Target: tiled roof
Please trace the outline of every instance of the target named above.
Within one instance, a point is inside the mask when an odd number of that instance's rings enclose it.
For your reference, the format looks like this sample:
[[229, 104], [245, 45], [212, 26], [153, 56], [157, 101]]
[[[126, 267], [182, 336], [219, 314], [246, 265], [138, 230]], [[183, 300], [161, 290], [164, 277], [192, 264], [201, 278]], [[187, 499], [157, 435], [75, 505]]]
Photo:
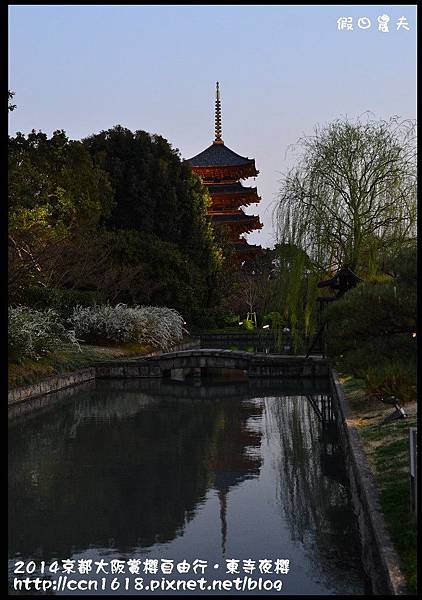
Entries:
[[254, 159], [250, 159], [239, 155], [221, 143], [214, 143], [197, 155], [187, 160], [195, 167], [232, 166], [237, 166], [246, 165], [254, 162]]
[[221, 221], [228, 222], [228, 221], [233, 222], [247, 222], [255, 219], [258, 218], [254, 215], [239, 214], [215, 215], [212, 214], [211, 217], [212, 221], [217, 222]]
[[262, 251], [262, 247], [259, 245], [254, 245], [250, 244], [243, 238], [242, 237], [240, 241], [232, 244], [232, 248], [236, 251], [239, 251], [243, 253], [247, 252], [254, 253], [258, 251]]
[[247, 187], [242, 185], [239, 181], [235, 183], [225, 184], [208, 184], [207, 187], [210, 193], [244, 193], [255, 192], [256, 188]]

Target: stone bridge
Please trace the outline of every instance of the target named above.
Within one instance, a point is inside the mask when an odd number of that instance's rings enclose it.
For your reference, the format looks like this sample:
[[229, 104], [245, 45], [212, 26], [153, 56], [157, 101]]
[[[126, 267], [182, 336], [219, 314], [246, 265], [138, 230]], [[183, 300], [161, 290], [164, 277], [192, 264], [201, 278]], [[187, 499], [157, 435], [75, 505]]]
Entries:
[[265, 377], [291, 378], [314, 377], [327, 377], [329, 373], [328, 361], [319, 357], [310, 357], [256, 353], [219, 349], [192, 349], [180, 351], [171, 352], [140, 359], [129, 359], [125, 361], [102, 363], [96, 364], [96, 378], [166, 378], [181, 380], [188, 376], [198, 377], [239, 373], [246, 377]]

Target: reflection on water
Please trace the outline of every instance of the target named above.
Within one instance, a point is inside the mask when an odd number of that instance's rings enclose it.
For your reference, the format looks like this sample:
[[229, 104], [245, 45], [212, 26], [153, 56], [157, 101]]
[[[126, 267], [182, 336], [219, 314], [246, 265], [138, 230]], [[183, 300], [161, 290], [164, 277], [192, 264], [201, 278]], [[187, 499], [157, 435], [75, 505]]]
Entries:
[[[300, 542], [308, 556], [312, 557], [312, 567], [315, 572], [323, 572], [330, 565], [324, 574], [327, 584], [336, 586], [336, 579], [346, 564], [359, 568], [355, 547], [350, 542], [355, 537], [355, 525], [350, 508], [343, 454], [339, 443], [338, 432], [327, 396], [307, 396], [308, 402], [292, 397], [283, 398], [282, 403], [265, 400], [265, 427], [267, 440], [273, 451], [273, 463], [276, 474], [277, 496], [282, 507], [292, 540]], [[318, 420], [321, 427], [309, 426]], [[347, 570], [342, 575], [347, 580], [349, 574]], [[275, 443], [282, 436], [282, 443]]]
[[366, 582], [359, 557], [360, 552], [335, 425], [335, 414], [325, 389], [313, 390], [303, 382], [291, 382], [283, 389], [272, 380], [255, 382], [213, 382], [197, 387], [182, 383], [140, 380], [100, 381], [74, 390], [74, 394], [53, 407], [10, 422], [9, 514], [9, 542], [11, 566], [15, 560], [94, 559], [171, 558], [176, 561], [200, 558], [221, 566], [211, 577], [225, 578], [225, 559], [290, 559], [289, 574], [265, 576], [283, 580], [283, 594], [363, 594]]

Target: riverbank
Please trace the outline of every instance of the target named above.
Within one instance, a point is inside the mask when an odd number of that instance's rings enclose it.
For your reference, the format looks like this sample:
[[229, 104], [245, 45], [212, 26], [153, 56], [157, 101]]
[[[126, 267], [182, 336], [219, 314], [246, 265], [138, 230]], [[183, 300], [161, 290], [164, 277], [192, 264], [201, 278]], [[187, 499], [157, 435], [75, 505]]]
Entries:
[[407, 403], [405, 408], [409, 417], [387, 423], [381, 423], [387, 415], [393, 412], [394, 408], [377, 400], [367, 398], [363, 390], [363, 382], [343, 374], [339, 379], [346, 394], [354, 422], [378, 485], [381, 505], [391, 537], [401, 561], [401, 568], [406, 577], [409, 591], [416, 594], [416, 569], [417, 561], [416, 556], [417, 526], [416, 521], [410, 511], [409, 458], [409, 428], [417, 426], [417, 402]]
[[[110, 365], [123, 360], [130, 362], [160, 354], [163, 350], [140, 344], [129, 343], [112, 346], [104, 346], [82, 345], [80, 353], [68, 347], [50, 354], [39, 361], [27, 360], [19, 364], [9, 362], [9, 404], [31, 397], [45, 394], [95, 377], [95, 367], [102, 363]], [[186, 337], [182, 342], [174, 345], [171, 350], [174, 352], [199, 347], [199, 338]]]
[[[143, 357], [159, 350], [148, 345], [133, 343], [128, 343], [111, 346], [103, 346], [83, 344], [80, 352], [71, 347], [64, 348], [53, 352], [37, 361], [33, 360], [26, 360], [19, 364], [8, 362], [8, 384], [9, 390], [20, 386], [38, 383], [51, 376], [66, 374], [81, 369], [90, 367], [100, 362], [117, 360], [127, 358]], [[183, 346], [192, 342], [191, 337], [183, 340]], [[179, 349], [180, 345], [176, 345], [174, 349]]]
[[[408, 590], [412, 593], [416, 593], [416, 523], [408, 508], [410, 504], [408, 434], [409, 427], [416, 426], [416, 401], [405, 405], [409, 417], [403, 420], [382, 424], [383, 419], [393, 411], [392, 407], [373, 399], [366, 398], [361, 381], [344, 375], [339, 378], [346, 394], [352, 415], [353, 423], [357, 430], [378, 484], [381, 505], [391, 537], [401, 561], [401, 568], [407, 579]], [[50, 377], [90, 367], [99, 362], [107, 362], [146, 356], [152, 352], [153, 348], [136, 344], [128, 344], [110, 347], [84, 345], [81, 352], [63, 350], [51, 354], [38, 362], [27, 361], [19, 365], [9, 365], [9, 389], [24, 385], [35, 384]], [[63, 384], [54, 389], [66, 386]]]
[[8, 368], [8, 380], [9, 390], [19, 386], [37, 383], [48, 377], [55, 375], [68, 373], [83, 368], [92, 366], [94, 363], [106, 360], [110, 360], [128, 357], [136, 355], [144, 355], [152, 352], [153, 348], [149, 346], [131, 343], [112, 346], [81, 345], [81, 352], [77, 351], [73, 348], [64, 348], [53, 352], [37, 361], [33, 360], [26, 360], [19, 364], [15, 363], [9, 363]]

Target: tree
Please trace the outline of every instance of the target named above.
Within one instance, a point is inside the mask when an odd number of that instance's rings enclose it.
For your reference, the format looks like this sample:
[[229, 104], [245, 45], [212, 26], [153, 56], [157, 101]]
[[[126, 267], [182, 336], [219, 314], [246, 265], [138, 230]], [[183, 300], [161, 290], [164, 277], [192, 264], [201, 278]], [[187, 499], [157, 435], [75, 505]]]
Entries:
[[278, 203], [274, 212], [279, 246], [281, 253], [277, 279], [279, 286], [278, 309], [290, 322], [295, 348], [300, 348], [300, 339], [315, 333], [317, 319], [316, 302], [318, 280], [330, 277], [341, 267], [346, 264], [362, 278], [373, 277], [382, 270], [386, 259], [396, 254], [404, 243], [416, 238], [416, 187], [415, 124], [411, 121], [401, 121], [395, 116], [388, 121], [358, 120], [354, 122], [338, 120], [326, 126], [316, 128], [313, 136], [303, 137], [298, 141], [299, 155], [298, 165], [289, 171], [282, 180]]
[[321, 271], [311, 260], [303, 249], [292, 244], [276, 244], [274, 251], [276, 257], [275, 264], [273, 288], [273, 303], [274, 309], [280, 312], [284, 321], [288, 323], [291, 329], [291, 337], [294, 351], [303, 350], [303, 341], [309, 338], [315, 330], [317, 316], [316, 312], [317, 284], [321, 277]]
[[159, 135], [153, 135], [141, 130], [133, 132], [119, 125], [91, 136], [82, 141], [89, 151], [95, 164], [107, 172], [114, 190], [115, 204], [106, 224], [109, 229], [132, 229], [155, 235], [162, 240], [178, 245], [181, 250], [187, 253], [196, 264], [204, 266], [217, 255], [212, 230], [207, 214], [207, 210], [210, 200], [206, 189], [202, 184], [198, 176], [193, 173], [188, 163], [181, 161], [178, 151], [172, 148], [168, 141]]
[[273, 289], [272, 280], [274, 269], [274, 251], [266, 249], [261, 256], [257, 256], [238, 267], [233, 264], [231, 276], [229, 284], [226, 288], [226, 292], [225, 305], [233, 311], [240, 314], [258, 312], [258, 319], [262, 319], [265, 313], [271, 310]]
[[[96, 228], [109, 212], [112, 205], [112, 191], [106, 173], [93, 165], [90, 155], [80, 142], [69, 140], [63, 131], [55, 131], [49, 140], [45, 133], [33, 131], [27, 136], [19, 133], [9, 139], [9, 231], [9, 289], [12, 301], [27, 285], [59, 285], [67, 279], [67, 284], [72, 287], [68, 275], [70, 266], [77, 264], [81, 273], [87, 262], [88, 254], [81, 251], [87, 248], [86, 239], [90, 241], [89, 248], [95, 249]], [[96, 258], [90, 270], [94, 269], [98, 259]]]
[[34, 130], [27, 136], [20, 133], [9, 139], [9, 292], [11, 302], [19, 302], [28, 288], [66, 289], [94, 292], [109, 302], [144, 303], [169, 306], [180, 310], [188, 320], [200, 322], [202, 314], [215, 304], [221, 292], [218, 282], [222, 259], [220, 249], [214, 241], [211, 225], [207, 215], [209, 196], [200, 179], [163, 138], [140, 131], [134, 134], [128, 130], [117, 127], [81, 142], [69, 140], [63, 130], [55, 131], [50, 139], [44, 132]]
[[16, 105], [10, 103], [10, 102], [15, 94], [15, 92], [9, 90], [8, 93], [8, 111], [13, 111], [16, 107]]
[[[158, 240], [177, 250], [171, 254], [173, 258], [183, 256], [183, 263], [193, 270], [195, 280], [199, 272], [201, 281], [199, 286], [197, 299], [201, 301], [204, 308], [211, 308], [218, 302], [219, 288], [217, 284], [222, 262], [222, 252], [215, 240], [207, 212], [210, 199], [206, 188], [187, 162], [182, 162], [178, 151], [172, 148], [168, 141], [159, 135], [153, 135], [141, 130], [133, 132], [119, 125], [89, 137], [82, 141], [90, 153], [95, 164], [108, 173], [114, 192], [115, 205], [104, 225], [111, 231], [132, 231], [142, 232], [144, 238], [152, 240], [152, 247], [157, 250], [157, 263], [162, 262], [164, 245], [159, 245]], [[174, 302], [180, 307], [180, 285], [184, 280], [185, 267], [180, 267], [170, 278], [174, 284]], [[145, 256], [145, 246], [141, 245], [138, 250]], [[166, 286], [168, 302], [172, 302], [168, 294], [171, 286]], [[207, 293], [203, 294], [204, 285]]]
[[114, 302], [123, 302], [131, 304], [147, 304], [175, 308], [190, 322], [197, 321], [206, 305], [207, 297], [207, 281], [202, 270], [175, 244], [161, 240], [157, 236], [133, 230], [124, 230], [104, 232], [104, 243], [111, 251], [110, 261], [94, 275], [93, 280], [97, 286], [105, 290], [108, 298]]
[[336, 302], [331, 303], [327, 310], [329, 351], [332, 357], [340, 358], [344, 368], [357, 374], [365, 372], [368, 368], [406, 363], [416, 374], [416, 341], [412, 334], [416, 332], [417, 295], [416, 243], [410, 243], [400, 249], [397, 255], [386, 264], [390, 274], [385, 276], [383, 281], [366, 281], [362, 282]]
[[313, 136], [301, 138], [298, 143], [301, 153], [299, 164], [287, 173], [282, 182], [276, 214], [279, 242], [292, 244], [304, 250], [315, 265], [324, 271], [332, 272], [346, 263], [354, 270], [363, 273], [374, 270], [381, 253], [397, 249], [403, 241], [416, 236], [416, 188], [415, 123], [411, 121], [401, 121], [395, 116], [388, 121], [358, 120], [354, 122], [338, 120], [324, 127], [317, 127]]

